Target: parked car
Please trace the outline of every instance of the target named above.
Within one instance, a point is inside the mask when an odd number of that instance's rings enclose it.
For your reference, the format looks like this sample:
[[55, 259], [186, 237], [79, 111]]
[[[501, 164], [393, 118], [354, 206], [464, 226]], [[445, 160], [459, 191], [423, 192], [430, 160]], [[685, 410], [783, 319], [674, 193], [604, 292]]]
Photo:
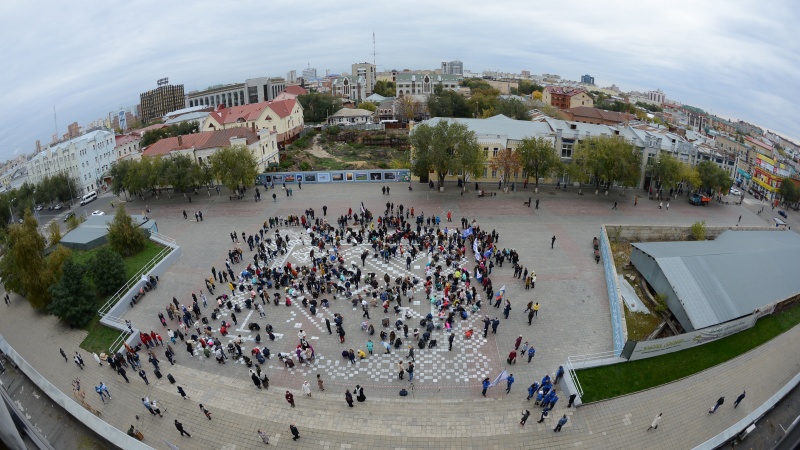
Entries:
[[734, 187], [731, 187], [730, 192], [731, 195], [741, 196], [742, 194], [742, 192], [738, 189]]
[[70, 218], [75, 216], [75, 213], [71, 211], [67, 214], [65, 216], [63, 220], [65, 222], [67, 222], [69, 219]]
[[35, 210], [37, 211], [41, 211], [43, 209], [43, 205], [39, 205], [37, 206], [36, 206]]
[[93, 216], [101, 216], [105, 214], [104, 212], [99, 210], [96, 210], [90, 214]]
[[781, 216], [786, 219], [787, 218], [787, 213], [785, 211], [781, 210], [780, 211], [779, 209], [778, 214]]
[[59, 203], [58, 203], [53, 206], [54, 211], [55, 210], [59, 210], [62, 209], [62, 205]]
[[695, 205], [699, 205], [706, 206], [710, 201], [711, 203], [711, 198], [707, 196], [704, 196], [699, 194], [695, 194], [690, 197], [689, 202], [690, 204]]

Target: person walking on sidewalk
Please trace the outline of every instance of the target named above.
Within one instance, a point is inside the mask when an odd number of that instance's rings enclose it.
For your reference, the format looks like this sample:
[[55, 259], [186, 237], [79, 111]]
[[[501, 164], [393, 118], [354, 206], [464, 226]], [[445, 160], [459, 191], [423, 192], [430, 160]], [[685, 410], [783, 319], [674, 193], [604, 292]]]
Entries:
[[267, 434], [263, 431], [259, 429], [257, 432], [258, 436], [261, 438], [262, 442], [268, 445], [269, 445], [269, 438]]
[[292, 423], [289, 428], [291, 433], [292, 433], [293, 437], [292, 439], [296, 441], [296, 440], [300, 438], [299, 430], [298, 430], [296, 426]]
[[145, 381], [146, 385], [149, 385], [149, 382], [145, 371], [143, 369], [138, 372], [138, 373], [141, 378]]
[[724, 396], [723, 396], [719, 398], [714, 406], [710, 409], [708, 413], [711, 414], [713, 414], [724, 402]]
[[566, 414], [565, 413], [561, 419], [559, 419], [559, 420], [555, 428], [554, 427], [554, 432], [560, 432], [564, 424], [565, 425], [568, 421], [568, 419]]
[[659, 413], [654, 419], [651, 424], [650, 427], [646, 430], [648, 431], [651, 429], [657, 429], [660, 422], [662, 418], [663, 413]]
[[181, 434], [181, 436], [186, 435], [187, 437], [191, 437], [191, 436], [188, 432], [184, 430], [182, 423], [175, 419], [174, 423], [176, 428]]
[[538, 423], [542, 423], [547, 417], [549, 413], [547, 409], [544, 409], [541, 414], [540, 419], [536, 422]]
[[511, 387], [515, 380], [513, 376], [513, 374], [509, 374], [507, 380], [507, 388], [506, 393], [509, 394], [510, 392]]
[[66, 354], [62, 348], [59, 349], [61, 355], [65, 360], [65, 362], [69, 362], [68, 361]]
[[738, 407], [738, 404], [744, 399], [746, 395], [746, 391], [743, 391], [742, 394], [739, 395], [735, 401], [734, 406], [734, 408]]
[[490, 382], [489, 378], [487, 376], [482, 382], [482, 394], [485, 398], [486, 397], [486, 393], [491, 383]]
[[211, 420], [211, 414], [208, 409], [207, 409], [202, 405], [204, 404], [199, 404], [199, 408], [208, 419], [209, 420]]
[[312, 396], [311, 389], [310, 385], [308, 381], [304, 381], [302, 385], [302, 391], [306, 396], [310, 397]]
[[353, 398], [351, 392], [347, 388], [345, 395], [345, 400], [349, 407], [353, 407]]
[[76, 352], [74, 358], [73, 358], [75, 362], [82, 371], [84, 366], [85, 365], [81, 357], [78, 352]]
[[293, 409], [295, 406], [293, 395], [290, 391], [287, 390], [285, 394], [286, 401], [290, 404]]
[[184, 400], [187, 399], [188, 395], [185, 392], [182, 386], [177, 386], [177, 390]]
[[141, 400], [143, 405], [152, 415], [156, 415], [156, 414], [149, 402], [150, 401], [145, 398], [142, 398]]
[[317, 374], [317, 383], [320, 390], [320, 391], [324, 391], [324, 383], [322, 379], [320, 374]]
[[520, 425], [524, 427], [528, 418], [530, 415], [530, 411], [528, 410], [523, 410], [522, 415], [521, 422], [520, 420]]

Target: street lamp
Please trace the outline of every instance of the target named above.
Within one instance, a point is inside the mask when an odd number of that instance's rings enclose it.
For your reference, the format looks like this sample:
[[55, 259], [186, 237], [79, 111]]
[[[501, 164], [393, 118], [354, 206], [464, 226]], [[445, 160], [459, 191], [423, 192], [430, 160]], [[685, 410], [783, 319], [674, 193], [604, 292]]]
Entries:
[[14, 198], [10, 200], [9, 205], [9, 210], [11, 217], [11, 221], [12, 225], [14, 223], [14, 219], [13, 212], [11, 206], [14, 200], [15, 202], [16, 198]]

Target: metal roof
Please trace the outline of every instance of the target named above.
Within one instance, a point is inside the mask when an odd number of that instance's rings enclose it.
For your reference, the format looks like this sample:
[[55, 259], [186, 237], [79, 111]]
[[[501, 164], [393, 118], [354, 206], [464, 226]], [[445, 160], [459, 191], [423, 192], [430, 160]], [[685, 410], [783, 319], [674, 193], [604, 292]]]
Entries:
[[436, 117], [421, 123], [434, 127], [439, 121], [447, 121], [451, 123], [460, 123], [466, 125], [470, 131], [474, 131], [479, 140], [486, 139], [492, 136], [496, 138], [502, 137], [513, 140], [520, 140], [533, 137], [552, 135], [552, 131], [547, 123], [521, 120], [515, 120], [503, 115], [497, 115], [487, 119], [447, 118]]
[[632, 245], [654, 259], [674, 290], [694, 328], [699, 329], [725, 322], [752, 313], [755, 309], [787, 299], [800, 293], [800, 278], [796, 275], [800, 263], [800, 235], [789, 231], [738, 231], [728, 230], [712, 241], [636, 243]]

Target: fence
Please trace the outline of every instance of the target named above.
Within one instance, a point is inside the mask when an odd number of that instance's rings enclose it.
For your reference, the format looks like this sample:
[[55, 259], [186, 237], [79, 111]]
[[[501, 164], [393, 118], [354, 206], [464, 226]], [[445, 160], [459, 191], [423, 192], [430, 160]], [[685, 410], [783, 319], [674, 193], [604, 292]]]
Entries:
[[614, 264], [613, 255], [605, 227], [603, 226], [600, 233], [600, 240], [601, 254], [604, 265], [612, 324], [613, 341], [615, 356], [619, 356], [624, 348], [627, 333], [625, 321], [621, 311], [619, 294], [617, 284], [617, 275], [616, 268]]
[[625, 361], [619, 357], [615, 349], [608, 351], [584, 355], [568, 356], [566, 363], [566, 371], [577, 391], [579, 397], [583, 396], [583, 390], [577, 377], [576, 370], [588, 368], [589, 367], [607, 365]]

